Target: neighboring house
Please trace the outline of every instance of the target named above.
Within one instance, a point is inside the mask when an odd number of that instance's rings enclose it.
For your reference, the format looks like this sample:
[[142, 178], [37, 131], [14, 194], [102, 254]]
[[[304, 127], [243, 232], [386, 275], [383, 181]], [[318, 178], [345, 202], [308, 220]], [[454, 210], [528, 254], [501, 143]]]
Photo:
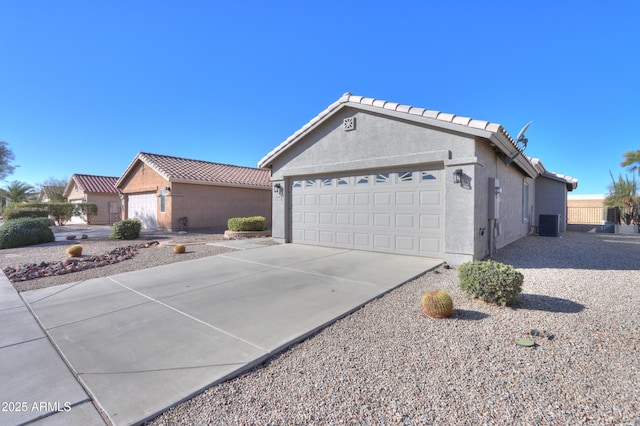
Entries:
[[536, 230], [539, 214], [561, 215], [562, 225], [566, 222], [566, 193], [576, 188], [577, 180], [545, 171], [540, 161], [526, 158], [501, 125], [479, 120], [353, 95], [347, 93], [265, 156], [258, 165], [272, 170], [273, 206], [272, 236], [278, 241], [443, 258], [449, 263], [456, 264], [492, 255], [496, 250]]
[[133, 160], [116, 185], [123, 195], [123, 218], [138, 218], [143, 222], [143, 229], [163, 229], [170, 230], [215, 228], [226, 229], [228, 219], [232, 217], [263, 216], [267, 219], [267, 225], [271, 224], [271, 187], [269, 179], [269, 170], [223, 164], [205, 161], [141, 152]]
[[[121, 201], [115, 185], [119, 177], [87, 175], [88, 174], [73, 174], [70, 179], [64, 191], [64, 195], [70, 203], [92, 203], [96, 205], [98, 209], [97, 215], [90, 218], [91, 224], [96, 225], [103, 225], [112, 224], [120, 220], [121, 214]], [[87, 217], [82, 217], [81, 221], [87, 224]]]
[[38, 195], [37, 201], [42, 202], [50, 202], [57, 198], [57, 202], [65, 202], [59, 199], [60, 196], [64, 193], [65, 187], [63, 186], [42, 186]]

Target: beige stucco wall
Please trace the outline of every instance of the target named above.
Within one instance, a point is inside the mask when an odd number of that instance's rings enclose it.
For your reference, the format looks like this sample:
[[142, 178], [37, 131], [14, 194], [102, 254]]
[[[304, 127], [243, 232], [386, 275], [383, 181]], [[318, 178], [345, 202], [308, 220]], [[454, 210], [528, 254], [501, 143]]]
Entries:
[[[242, 188], [229, 186], [220, 186], [170, 182], [156, 172], [150, 167], [142, 162], [138, 162], [131, 171], [127, 179], [123, 181], [121, 188], [126, 201], [129, 195], [152, 192], [159, 198], [163, 188], [170, 187], [171, 191], [165, 191], [166, 196], [165, 211], [161, 212], [161, 204], [158, 198], [157, 225], [159, 229], [176, 230], [180, 229], [179, 218], [188, 217], [188, 229], [218, 228], [226, 229], [228, 219], [232, 217], [263, 216], [267, 219], [267, 226], [271, 227], [271, 189]], [[125, 202], [122, 218], [126, 218], [128, 213]]]
[[[123, 196], [121, 209], [122, 213], [122, 219], [128, 218], [128, 196], [132, 194], [136, 194], [152, 192], [158, 195], [161, 189], [169, 186], [169, 182], [150, 167], [139, 160], [129, 172], [125, 180], [121, 183], [120, 188], [124, 195]], [[160, 221], [160, 217], [158, 214], [158, 221]], [[158, 222], [158, 227], [162, 226]]]
[[167, 213], [158, 213], [158, 226], [169, 229], [179, 229], [178, 219], [182, 217], [188, 217], [188, 225], [189, 229], [204, 228], [217, 228], [226, 229], [228, 219], [233, 217], [264, 216], [267, 221], [267, 226], [271, 227], [271, 188], [263, 189], [242, 188], [225, 186], [216, 186], [176, 183], [172, 183], [170, 192], [167, 196]]
[[[112, 202], [117, 206], [119, 213], [121, 204], [120, 197], [116, 194], [102, 194], [90, 193], [86, 194], [74, 183], [67, 199], [71, 203], [81, 203], [83, 202], [96, 204], [99, 213], [91, 218], [91, 224], [96, 225], [108, 225], [120, 220], [120, 214], [109, 215], [109, 203]], [[86, 223], [86, 217], [80, 218]]]

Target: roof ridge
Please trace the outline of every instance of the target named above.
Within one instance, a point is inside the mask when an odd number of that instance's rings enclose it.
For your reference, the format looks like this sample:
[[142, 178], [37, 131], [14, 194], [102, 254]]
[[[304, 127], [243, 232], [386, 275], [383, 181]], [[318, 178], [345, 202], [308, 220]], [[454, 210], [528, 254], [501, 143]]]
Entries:
[[410, 105], [397, 103], [375, 98], [370, 98], [354, 95], [346, 91], [338, 101], [340, 103], [357, 103], [394, 111], [406, 113], [469, 127], [476, 129], [494, 132], [501, 132], [510, 142], [514, 143], [513, 139], [504, 128], [501, 124], [472, 118], [425, 108], [412, 106]]
[[202, 163], [213, 164], [217, 165], [230, 167], [251, 169], [258, 170], [265, 170], [261, 168], [249, 166], [237, 165], [226, 163], [217, 162], [184, 157], [180, 157], [171, 155], [150, 153], [148, 152], [139, 152], [138, 157], [143, 155], [161, 157], [182, 160], [192, 161]]

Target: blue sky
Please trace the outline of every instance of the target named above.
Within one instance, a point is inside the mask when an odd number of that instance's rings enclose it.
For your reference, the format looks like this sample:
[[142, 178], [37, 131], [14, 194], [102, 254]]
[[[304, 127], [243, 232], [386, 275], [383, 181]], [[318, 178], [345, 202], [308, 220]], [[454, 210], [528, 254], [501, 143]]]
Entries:
[[637, 127], [640, 119], [640, 3], [634, 0], [605, 2], [422, 1], [365, 1], [279, 2], [249, 1], [241, 2], [138, 0], [134, 1], [0, 0], [0, 140], [7, 141], [19, 167], [6, 181], [17, 180], [33, 184], [78, 173], [120, 176], [139, 151], [250, 166], [346, 92], [501, 123], [513, 137], [530, 120], [528, 155], [540, 158], [548, 170], [579, 178], [578, 194], [606, 193], [610, 170], [617, 176], [624, 151], [640, 149]]

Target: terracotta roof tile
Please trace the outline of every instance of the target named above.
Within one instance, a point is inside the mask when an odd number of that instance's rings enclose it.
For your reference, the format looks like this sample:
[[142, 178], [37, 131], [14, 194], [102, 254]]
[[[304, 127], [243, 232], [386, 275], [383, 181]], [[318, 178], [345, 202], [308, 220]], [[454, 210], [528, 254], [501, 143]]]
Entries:
[[217, 163], [202, 160], [198, 160], [141, 152], [136, 158], [147, 164], [169, 181], [190, 182], [203, 184], [218, 184], [244, 186], [250, 186], [270, 188], [270, 170]]
[[115, 185], [119, 177], [100, 176], [81, 174], [73, 174], [71, 178], [82, 191], [86, 193], [95, 193], [118, 194]]

